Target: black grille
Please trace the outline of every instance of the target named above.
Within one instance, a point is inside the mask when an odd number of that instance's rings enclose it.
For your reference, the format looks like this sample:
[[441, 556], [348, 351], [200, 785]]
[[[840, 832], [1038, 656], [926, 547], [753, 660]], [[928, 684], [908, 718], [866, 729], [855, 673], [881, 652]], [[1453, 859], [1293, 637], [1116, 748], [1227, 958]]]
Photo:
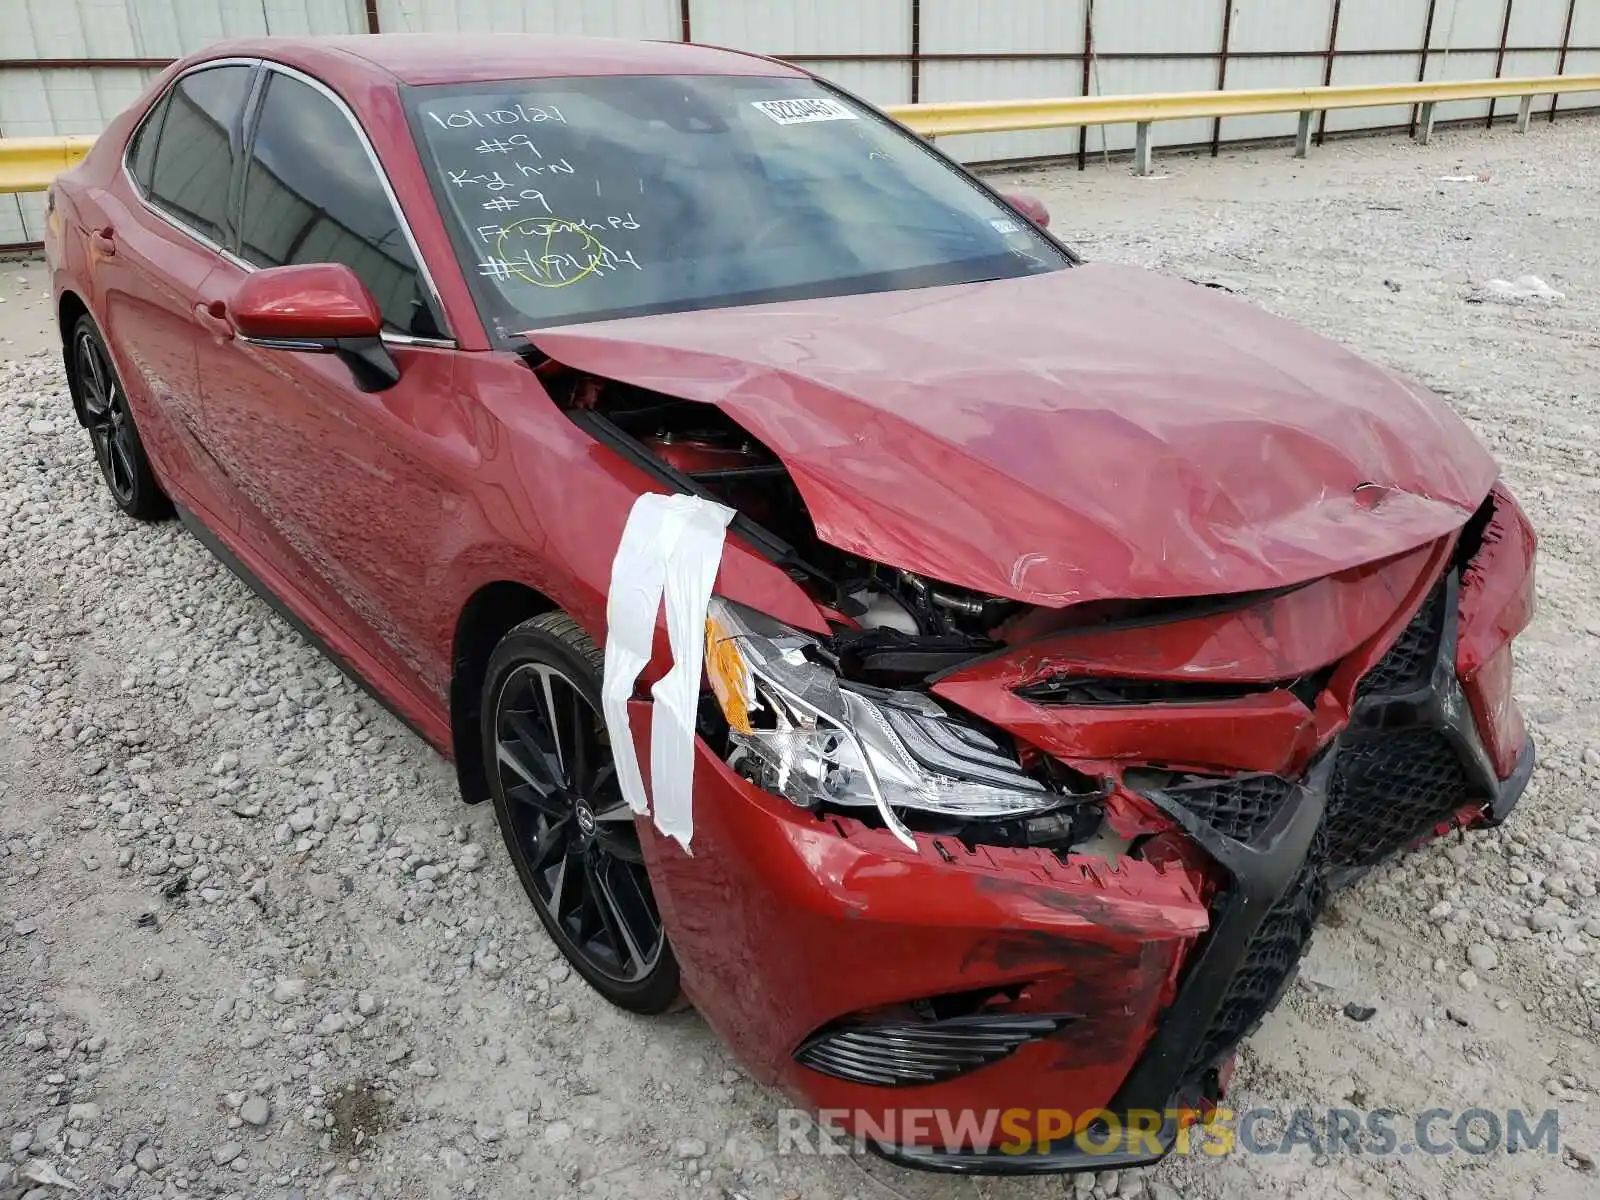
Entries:
[[[1281, 998], [1293, 977], [1329, 890], [1346, 884], [1383, 858], [1414, 843], [1475, 799], [1517, 798], [1531, 765], [1531, 746], [1511, 779], [1502, 784], [1481, 743], [1455, 671], [1459, 576], [1449, 572], [1377, 665], [1359, 682], [1348, 726], [1330, 751], [1318, 756], [1295, 788], [1269, 775], [1245, 775], [1226, 781], [1129, 770], [1123, 782], [1177, 817], [1179, 804], [1200, 821], [1181, 821], [1229, 878], [1213, 902], [1211, 930], [1192, 958], [1177, 996], [1113, 1103], [1128, 1112], [1174, 1094], [1174, 1081], [1205, 1084], [1206, 1073], [1252, 1031]], [[1281, 812], [1283, 834], [1270, 844], [1256, 841], [1261, 829]], [[1295, 862], [1288, 887], [1279, 886]]]
[[1386, 655], [1359, 683], [1356, 695], [1358, 701], [1370, 695], [1410, 693], [1424, 687], [1430, 681], [1442, 631], [1445, 601], [1445, 588], [1435, 589]]
[[1238, 841], [1249, 843], [1267, 826], [1294, 792], [1294, 783], [1272, 775], [1248, 775], [1219, 780], [1209, 780], [1181, 783], [1163, 789], [1171, 798], [1222, 834]]
[[[1455, 593], [1448, 580], [1435, 589], [1388, 653], [1358, 684], [1353, 725], [1340, 739], [1327, 795], [1328, 869], [1337, 872], [1360, 871], [1404, 848], [1472, 799], [1476, 793], [1457, 736], [1452, 738], [1433, 677], [1440, 655], [1453, 655], [1453, 638], [1446, 639], [1446, 621]], [[1429, 697], [1418, 706], [1418, 695]], [[1445, 687], [1455, 688], [1453, 677]]]
[[1293, 977], [1321, 911], [1326, 888], [1319, 864], [1326, 850], [1321, 832], [1290, 886], [1267, 913], [1247, 947], [1242, 964], [1232, 978], [1222, 1002], [1198, 1044], [1190, 1064], [1197, 1070], [1212, 1066], [1254, 1030], [1264, 1016], [1274, 1008]]
[[842, 1025], [811, 1036], [795, 1054], [796, 1059], [814, 1070], [853, 1082], [888, 1087], [932, 1084], [950, 1079], [1004, 1058], [1029, 1042], [1051, 1035], [1074, 1017], [1046, 1014], [982, 1014], [928, 1022]]
[[1471, 800], [1473, 791], [1459, 752], [1439, 729], [1423, 728], [1346, 735], [1339, 748], [1328, 800], [1329, 865], [1337, 869], [1370, 865], [1407, 845]]

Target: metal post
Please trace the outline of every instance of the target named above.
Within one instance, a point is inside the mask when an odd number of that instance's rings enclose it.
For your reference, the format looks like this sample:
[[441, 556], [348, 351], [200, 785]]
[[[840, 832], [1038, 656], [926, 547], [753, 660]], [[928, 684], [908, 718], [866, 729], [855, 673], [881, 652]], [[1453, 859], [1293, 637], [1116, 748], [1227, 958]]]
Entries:
[[680, 39], [686, 43], [692, 41], [691, 0], [680, 0], [679, 12], [680, 18]]
[[1312, 125], [1314, 113], [1311, 109], [1300, 112], [1294, 157], [1302, 159], [1308, 157], [1311, 140]]
[[[1331, 17], [1329, 41], [1324, 64], [1323, 87], [1331, 86], [1335, 61], [1341, 13], [1341, 0], [1334, 0]], [[1316, 139], [1318, 146], [1322, 145], [1325, 139], [1327, 116], [1327, 110], [1323, 110], [1319, 118]]]
[[[1087, 97], [1090, 93], [1094, 49], [1093, 42], [1093, 22], [1094, 0], [1087, 0], [1085, 7], [1083, 55], [1082, 64], [1081, 95]], [[1079, 126], [1078, 168], [1081, 172], [1086, 169], [1087, 155], [1088, 126]], [[1104, 133], [1102, 129], [1102, 143], [1104, 147]]]
[[378, 9], [378, 0], [366, 0], [365, 13], [367, 33], [372, 34], [377, 34], [381, 32]]
[[[1498, 79], [1502, 77], [1503, 66], [1506, 53], [1509, 30], [1515, 0], [1506, 0], [1501, 35], [1495, 63], [1494, 78]], [[1497, 99], [1491, 98], [1485, 128], [1492, 128], [1497, 103]]]
[[[1231, 38], [1231, 27], [1234, 9], [1234, 0], [1223, 0], [1223, 21], [1220, 42], [1219, 61], [1216, 91], [1225, 91]], [[1211, 147], [1211, 157], [1217, 157], [1219, 153], [1222, 117], [1218, 117], [1213, 120]]]
[[1528, 132], [1534, 99], [1534, 95], [1522, 96], [1517, 119], [1516, 132], [1524, 134]]
[[[1569, 0], [1569, 6], [1560, 49], [1558, 57], [1557, 75], [1564, 75], [1577, 0]], [[1549, 120], [1554, 123], [1557, 108], [1561, 95], [1557, 93], [1552, 96]]]
[[1136, 140], [1134, 169], [1137, 176], [1148, 176], [1151, 172], [1152, 161], [1151, 144], [1151, 122], [1139, 122], [1136, 126]]
[[[1429, 0], [1426, 15], [1420, 54], [1417, 83], [1425, 82], [1429, 56], [1431, 39], [1436, 11], [1437, 0]], [[1418, 106], [1413, 104], [1409, 132], [1412, 137], [1416, 137], [1418, 118]]]
[[910, 0], [910, 104], [920, 103], [921, 44], [920, 25], [921, 0]]
[[1430, 101], [1421, 104], [1421, 108], [1418, 131], [1416, 139], [1422, 146], [1430, 144], [1433, 131], [1435, 103]]

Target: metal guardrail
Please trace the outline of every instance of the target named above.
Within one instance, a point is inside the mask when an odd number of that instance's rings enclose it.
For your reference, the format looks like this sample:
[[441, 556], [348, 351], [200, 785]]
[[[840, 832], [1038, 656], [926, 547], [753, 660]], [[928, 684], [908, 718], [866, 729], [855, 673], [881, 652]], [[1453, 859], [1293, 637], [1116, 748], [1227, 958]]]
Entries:
[[54, 176], [76, 164], [88, 151], [95, 139], [91, 134], [49, 138], [0, 138], [0, 193], [36, 191], [45, 190]]
[[1114, 95], [1021, 100], [935, 103], [886, 107], [888, 113], [924, 137], [1129, 123], [1136, 125], [1135, 172], [1143, 176], [1151, 170], [1150, 126], [1157, 121], [1300, 113], [1295, 155], [1308, 155], [1314, 115], [1336, 109], [1406, 105], [1421, 106], [1415, 137], [1425, 145], [1431, 140], [1436, 104], [1460, 100], [1520, 98], [1517, 131], [1526, 133], [1535, 96], [1600, 90], [1600, 74], [1418, 83], [1338, 86], [1143, 95]]
[[[1338, 109], [1400, 105], [1421, 106], [1415, 137], [1424, 145], [1431, 140], [1436, 104], [1462, 100], [1521, 98], [1516, 129], [1526, 132], [1535, 96], [1600, 90], [1600, 74], [1460, 81], [1139, 95], [1115, 95], [1041, 99], [936, 103], [890, 106], [884, 111], [925, 137], [1130, 123], [1136, 125], [1135, 172], [1144, 176], [1151, 171], [1150, 127], [1157, 121], [1300, 113], [1295, 153], [1298, 158], [1309, 154], [1313, 118], [1317, 113]], [[53, 176], [80, 161], [95, 139], [82, 135], [54, 138], [0, 138], [0, 193], [46, 190]]]

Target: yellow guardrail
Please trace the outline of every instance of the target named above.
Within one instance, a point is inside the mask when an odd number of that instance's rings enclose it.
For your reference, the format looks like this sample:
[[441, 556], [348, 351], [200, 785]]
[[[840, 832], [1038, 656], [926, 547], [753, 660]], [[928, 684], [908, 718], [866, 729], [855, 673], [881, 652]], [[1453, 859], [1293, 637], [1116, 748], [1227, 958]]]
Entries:
[[0, 138], [0, 193], [45, 190], [54, 176], [76, 164], [87, 152], [95, 140], [91, 135], [60, 137]]
[[[1129, 123], [1136, 126], [1135, 170], [1147, 175], [1151, 165], [1150, 127], [1155, 122], [1202, 118], [1236, 117], [1294, 112], [1301, 114], [1295, 152], [1303, 158], [1308, 152], [1313, 115], [1327, 110], [1398, 105], [1420, 105], [1417, 138], [1425, 144], [1431, 138], [1435, 105], [1452, 101], [1519, 98], [1518, 130], [1526, 131], [1535, 96], [1600, 90], [1600, 74], [1457, 81], [1137, 95], [1113, 95], [1043, 99], [934, 103], [890, 106], [884, 111], [924, 137]], [[80, 161], [94, 140], [90, 135], [53, 138], [0, 138], [0, 193], [45, 190], [53, 176]]]
[[1132, 124], [1136, 126], [1135, 170], [1142, 175], [1150, 172], [1150, 125], [1155, 122], [1200, 118], [1220, 118], [1297, 112], [1301, 115], [1295, 153], [1302, 158], [1308, 152], [1312, 115], [1326, 110], [1397, 105], [1420, 105], [1417, 139], [1426, 144], [1431, 138], [1435, 105], [1456, 100], [1519, 98], [1518, 130], [1526, 132], [1535, 96], [1600, 90], [1600, 74], [1457, 81], [1137, 95], [1111, 95], [1046, 99], [932, 103], [886, 107], [887, 113], [924, 137], [1018, 131], [1091, 125]]

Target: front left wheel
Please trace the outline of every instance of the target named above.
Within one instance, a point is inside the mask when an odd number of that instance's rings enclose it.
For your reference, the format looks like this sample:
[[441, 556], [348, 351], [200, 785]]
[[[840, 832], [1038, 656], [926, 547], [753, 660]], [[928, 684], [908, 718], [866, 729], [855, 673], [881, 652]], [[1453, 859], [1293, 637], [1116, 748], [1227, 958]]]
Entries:
[[499, 825], [512, 861], [544, 927], [576, 971], [611, 1003], [640, 1014], [664, 1013], [679, 999], [679, 973], [647, 875], [635, 821], [618, 783], [599, 697], [603, 656], [583, 630], [565, 614], [553, 613], [525, 622], [506, 634], [490, 659], [482, 697], [482, 754]]
[[117, 507], [128, 516], [147, 522], [171, 516], [172, 505], [157, 481], [141, 441], [125, 391], [111, 361], [111, 357], [92, 319], [84, 314], [74, 326], [69, 356], [76, 392], [103, 479]]

